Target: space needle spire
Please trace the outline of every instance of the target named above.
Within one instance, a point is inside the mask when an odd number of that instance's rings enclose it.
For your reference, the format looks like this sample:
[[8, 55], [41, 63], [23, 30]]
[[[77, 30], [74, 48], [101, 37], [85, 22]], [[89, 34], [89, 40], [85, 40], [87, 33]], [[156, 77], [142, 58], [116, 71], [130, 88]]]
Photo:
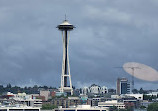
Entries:
[[66, 16], [65, 14], [65, 19], [62, 24], [58, 25], [57, 28], [62, 32], [63, 48], [63, 56], [62, 67], [61, 82], [60, 92], [63, 93], [65, 93], [73, 95], [73, 90], [71, 80], [70, 69], [69, 58], [68, 51], [69, 37], [70, 39], [69, 35], [70, 31], [74, 29], [72, 28], [75, 28], [73, 25], [68, 22], [68, 20], [66, 20]]

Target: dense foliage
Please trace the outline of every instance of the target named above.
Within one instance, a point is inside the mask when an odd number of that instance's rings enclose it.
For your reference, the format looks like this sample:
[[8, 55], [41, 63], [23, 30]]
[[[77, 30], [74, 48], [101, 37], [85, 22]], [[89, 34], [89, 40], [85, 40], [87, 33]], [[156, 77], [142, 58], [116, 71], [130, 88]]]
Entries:
[[0, 85], [0, 94], [4, 93], [5, 92], [11, 92], [15, 94], [22, 92], [24, 92], [28, 94], [35, 94], [39, 93], [39, 89], [46, 89], [44, 90], [51, 89], [56, 89], [51, 87], [45, 86], [39, 86], [35, 85], [32, 87], [23, 87], [15, 86], [11, 86], [11, 84], [9, 84], [6, 86]]
[[149, 100], [150, 102], [153, 98], [154, 99], [158, 98], [158, 94], [157, 96], [151, 95], [143, 95], [144, 100]]
[[43, 110], [51, 110], [55, 108], [57, 108], [57, 107], [51, 104], [43, 104], [42, 107]]
[[134, 89], [131, 91], [135, 94], [139, 94], [137, 93], [141, 94], [145, 94], [149, 93], [145, 90], [142, 89], [144, 88], [140, 88], [140, 90]]
[[109, 108], [109, 111], [118, 111], [118, 108], [115, 106], [113, 106]]
[[158, 103], [153, 103], [149, 105], [147, 109], [147, 111], [158, 111]]

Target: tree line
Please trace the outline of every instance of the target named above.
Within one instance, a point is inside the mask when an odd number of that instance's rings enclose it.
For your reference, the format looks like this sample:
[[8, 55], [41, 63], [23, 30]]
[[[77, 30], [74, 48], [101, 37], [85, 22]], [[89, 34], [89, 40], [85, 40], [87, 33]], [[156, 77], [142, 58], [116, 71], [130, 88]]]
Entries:
[[23, 93], [24, 92], [28, 94], [38, 94], [41, 88], [42, 89], [46, 90], [53, 89], [57, 89], [55, 87], [51, 87], [50, 85], [50, 87], [46, 86], [42, 86], [34, 85], [33, 87], [29, 87], [25, 86], [26, 87], [13, 86], [10, 84], [5, 85], [7, 86], [0, 85], [0, 93], [1, 95], [6, 92], [11, 92], [15, 94], [19, 93]]

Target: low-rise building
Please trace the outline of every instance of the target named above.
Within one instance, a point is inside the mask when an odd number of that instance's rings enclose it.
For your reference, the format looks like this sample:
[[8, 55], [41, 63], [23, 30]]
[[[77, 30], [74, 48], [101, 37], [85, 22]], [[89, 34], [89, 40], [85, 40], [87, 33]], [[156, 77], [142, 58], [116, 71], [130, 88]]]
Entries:
[[78, 97], [70, 97], [66, 98], [62, 97], [64, 98], [54, 98], [51, 103], [56, 106], [62, 106], [64, 108], [68, 108], [70, 106], [74, 106], [81, 105], [81, 99]]
[[143, 94], [124, 94], [126, 95], [121, 95], [123, 98], [123, 96], [127, 96], [134, 97], [139, 100], [143, 100]]
[[143, 96], [142, 94], [125, 94], [123, 95], [112, 95], [111, 98], [112, 99], [114, 100], [115, 99], [124, 103], [126, 108], [130, 108], [128, 107], [132, 108], [130, 107], [134, 108], [138, 108], [140, 105], [140, 101], [142, 100]]
[[60, 108], [55, 108], [54, 111], [109, 111], [108, 108], [94, 107], [89, 106], [91, 105], [79, 105], [76, 107], [65, 108], [59, 107]]
[[40, 96], [44, 96], [45, 97], [45, 101], [47, 101], [48, 100], [50, 95], [50, 91], [48, 90], [40, 90]]
[[148, 105], [149, 105], [154, 102], [144, 101], [142, 101], [141, 104], [141, 106], [145, 106], [147, 109]]
[[155, 92], [151, 92], [151, 93], [145, 95], [154, 96], [158, 96], [158, 92], [156, 91]]
[[98, 106], [101, 107], [109, 108], [115, 106], [119, 109], [125, 109], [125, 104], [123, 102], [119, 102], [116, 100], [110, 100], [112, 101], [99, 102], [98, 101]]
[[87, 104], [93, 106], [98, 106], [98, 102], [103, 102], [111, 100], [114, 100], [112, 98], [108, 98], [100, 97], [101, 98], [97, 97], [99, 98], [88, 98], [87, 100]]
[[42, 100], [41, 99], [37, 99], [35, 98], [31, 95], [29, 95], [25, 93], [21, 93], [15, 94], [9, 92], [4, 94], [2, 99], [0, 101], [3, 107], [3, 105], [6, 105], [10, 106], [15, 105], [26, 105], [28, 107], [37, 107], [41, 108], [42, 106]]
[[11, 107], [4, 106], [0, 106], [0, 111], [40, 111], [40, 108], [38, 107], [34, 107], [20, 106], [9, 106]]
[[97, 94], [95, 95], [100, 94], [104, 94], [108, 93], [108, 88], [105, 86], [102, 87], [98, 85], [94, 84], [93, 84], [89, 87], [83, 87], [82, 90], [82, 94], [86, 95], [91, 94]]

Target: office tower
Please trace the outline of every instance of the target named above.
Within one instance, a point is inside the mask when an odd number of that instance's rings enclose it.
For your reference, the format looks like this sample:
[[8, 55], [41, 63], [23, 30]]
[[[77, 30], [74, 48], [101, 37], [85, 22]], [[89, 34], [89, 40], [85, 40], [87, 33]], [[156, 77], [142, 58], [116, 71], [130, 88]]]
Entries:
[[130, 94], [131, 90], [130, 92], [130, 83], [127, 78], [119, 78], [118, 77], [117, 82], [116, 86], [117, 84], [116, 88], [117, 86], [117, 91], [116, 92], [118, 95], [123, 94]]

